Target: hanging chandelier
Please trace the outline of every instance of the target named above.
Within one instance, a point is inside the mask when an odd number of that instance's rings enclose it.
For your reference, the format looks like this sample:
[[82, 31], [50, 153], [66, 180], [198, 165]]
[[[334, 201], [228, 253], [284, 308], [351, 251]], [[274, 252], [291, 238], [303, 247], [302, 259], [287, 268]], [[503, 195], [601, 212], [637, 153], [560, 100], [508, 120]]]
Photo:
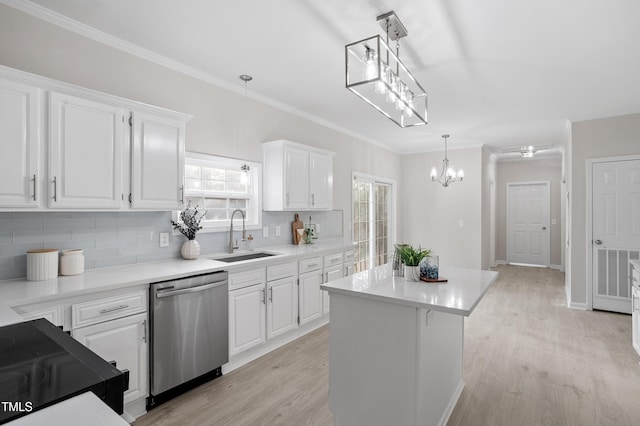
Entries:
[[[384, 41], [380, 35], [373, 36], [345, 46], [346, 64], [346, 88], [354, 93], [399, 126], [403, 128], [427, 124], [427, 94], [411, 73], [399, 59], [399, 40], [408, 35], [407, 30], [393, 11], [377, 16], [377, 21], [387, 35]], [[389, 39], [397, 42], [395, 52], [389, 47]]]
[[449, 161], [447, 155], [447, 140], [451, 135], [446, 134], [441, 136], [444, 140], [445, 146], [445, 156], [443, 162], [442, 169], [439, 175], [436, 167], [433, 167], [431, 171], [431, 178], [432, 182], [438, 182], [444, 187], [448, 187], [452, 183], [464, 180], [464, 171], [460, 168], [457, 173], [456, 173], [453, 167], [449, 165]]

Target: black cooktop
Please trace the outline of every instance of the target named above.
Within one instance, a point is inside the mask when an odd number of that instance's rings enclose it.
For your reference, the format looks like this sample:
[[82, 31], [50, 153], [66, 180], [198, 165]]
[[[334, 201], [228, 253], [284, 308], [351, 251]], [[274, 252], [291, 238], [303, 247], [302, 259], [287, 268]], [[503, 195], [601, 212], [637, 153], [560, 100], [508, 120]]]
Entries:
[[46, 320], [36, 320], [0, 327], [0, 424], [88, 391], [92, 391], [120, 415], [123, 407], [122, 395], [128, 384], [128, 374], [122, 372]]

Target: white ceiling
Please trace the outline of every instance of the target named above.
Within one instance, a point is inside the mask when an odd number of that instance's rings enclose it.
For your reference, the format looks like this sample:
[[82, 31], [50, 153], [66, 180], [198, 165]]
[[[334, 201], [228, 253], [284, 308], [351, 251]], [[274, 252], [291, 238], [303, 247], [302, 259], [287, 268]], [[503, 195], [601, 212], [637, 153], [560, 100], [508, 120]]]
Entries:
[[[250, 95], [278, 104], [402, 153], [443, 149], [441, 134], [450, 133], [449, 148], [486, 145], [496, 151], [507, 151], [527, 144], [545, 148], [560, 146], [567, 122], [640, 112], [640, 1], [636, 0], [348, 0], [178, 0], [33, 0], [37, 4], [126, 41], [189, 66], [243, 92], [242, 73], [255, 77], [248, 87]], [[401, 42], [401, 58], [429, 94], [429, 123], [425, 126], [401, 129], [344, 88], [344, 45], [380, 33], [375, 17], [393, 9], [410, 33]]]

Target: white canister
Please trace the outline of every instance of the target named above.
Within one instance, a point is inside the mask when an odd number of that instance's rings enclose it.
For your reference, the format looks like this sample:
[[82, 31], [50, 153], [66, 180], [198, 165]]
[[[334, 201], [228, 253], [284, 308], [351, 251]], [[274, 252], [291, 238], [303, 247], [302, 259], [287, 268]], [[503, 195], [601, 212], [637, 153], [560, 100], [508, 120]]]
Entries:
[[58, 249], [34, 249], [27, 251], [27, 280], [34, 281], [48, 280], [58, 277]]
[[60, 259], [60, 274], [65, 276], [82, 274], [84, 271], [84, 257], [82, 249], [70, 249], [62, 251]]

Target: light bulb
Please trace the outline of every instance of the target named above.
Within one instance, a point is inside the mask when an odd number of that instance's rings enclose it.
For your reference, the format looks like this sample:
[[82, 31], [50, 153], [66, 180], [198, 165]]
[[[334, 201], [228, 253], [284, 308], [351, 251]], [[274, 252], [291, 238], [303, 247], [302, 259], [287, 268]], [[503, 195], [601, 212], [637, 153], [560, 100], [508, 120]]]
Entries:
[[438, 173], [436, 167], [433, 167], [431, 171], [431, 180], [434, 181], [437, 179], [438, 175]]
[[375, 84], [375, 93], [384, 95], [386, 93], [387, 89], [385, 82], [386, 82], [388, 81], [388, 77], [389, 69], [387, 65], [383, 63], [380, 78]]
[[462, 181], [464, 178], [464, 171], [461, 169], [460, 169], [457, 174], [457, 176], [458, 180]]
[[378, 73], [376, 59], [376, 52], [374, 49], [366, 48], [364, 60], [365, 62], [365, 71], [364, 80], [370, 80], [376, 78]]
[[408, 117], [412, 117], [413, 115], [414, 101], [413, 102], [414, 95], [412, 91], [408, 90], [407, 91], [407, 98], [408, 98], [407, 102], [407, 106], [408, 106], [405, 111]]
[[395, 102], [397, 97], [396, 95], [397, 87], [397, 78], [395, 74], [391, 71], [389, 71], [389, 82], [390, 90], [388, 90], [387, 95], [387, 101], [391, 102]]
[[456, 175], [456, 174], [453, 168], [451, 167], [449, 167], [446, 172], [446, 174], [447, 178], [451, 179], [455, 179]]

